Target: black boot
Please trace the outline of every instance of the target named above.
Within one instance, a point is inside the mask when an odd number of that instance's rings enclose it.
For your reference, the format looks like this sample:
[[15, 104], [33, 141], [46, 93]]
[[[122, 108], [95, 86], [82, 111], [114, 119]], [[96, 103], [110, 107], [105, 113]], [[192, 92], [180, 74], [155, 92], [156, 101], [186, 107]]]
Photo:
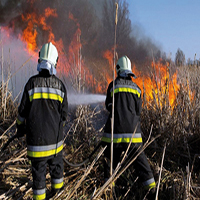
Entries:
[[59, 189], [56, 189], [52, 188], [51, 192], [48, 194], [46, 199], [48, 200], [49, 199], [53, 197], [64, 189], [64, 187], [63, 187]]

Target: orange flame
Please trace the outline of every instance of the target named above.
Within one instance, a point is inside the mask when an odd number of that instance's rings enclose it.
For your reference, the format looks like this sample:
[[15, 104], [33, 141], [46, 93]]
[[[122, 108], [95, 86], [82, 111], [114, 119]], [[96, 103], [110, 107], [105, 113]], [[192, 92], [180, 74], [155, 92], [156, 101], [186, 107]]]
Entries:
[[[81, 33], [80, 24], [78, 23], [76, 23], [77, 29], [69, 46], [69, 59], [71, 63], [74, 63], [83, 64], [83, 62], [81, 63], [79, 63], [81, 56], [81, 50], [82, 46], [80, 38], [81, 37]], [[77, 21], [71, 13], [69, 13], [69, 19], [70, 19], [76, 22]]]
[[113, 63], [113, 59], [114, 55], [113, 57], [113, 52], [109, 51], [111, 50], [107, 50], [103, 53], [103, 57], [107, 59], [109, 63], [109, 65], [111, 68], [112, 70]]
[[27, 45], [29, 52], [36, 51], [38, 47], [37, 43], [37, 39], [38, 33], [37, 28], [38, 26], [42, 28], [42, 30], [47, 31], [48, 31], [49, 34], [48, 41], [54, 41], [55, 36], [54, 35], [52, 32], [52, 29], [50, 25], [47, 25], [46, 20], [47, 18], [51, 16], [53, 17], [57, 17], [56, 9], [46, 8], [44, 14], [45, 15], [39, 15], [39, 16], [35, 13], [29, 13], [25, 15], [22, 15], [22, 20], [27, 23], [27, 27], [24, 30], [21, 36], [21, 40], [27, 43]]
[[[137, 78], [133, 80], [141, 89], [142, 90], [142, 94], [147, 102], [149, 103], [155, 100], [157, 105], [161, 108], [165, 102], [165, 105], [167, 100], [169, 104], [172, 108], [173, 108], [177, 93], [180, 88], [180, 86], [177, 82], [177, 72], [173, 73], [175, 74], [170, 74], [169, 67], [166, 65], [161, 64], [161, 62], [156, 63], [152, 63], [149, 70], [150, 70], [150, 74], [149, 75], [145, 74], [143, 74], [137, 70], [136, 66], [133, 64], [132, 70], [134, 74], [136, 74]], [[114, 70], [112, 69], [113, 61], [113, 53], [108, 50], [104, 52], [103, 57], [107, 59], [110, 67], [109, 70]], [[107, 72], [106, 78], [109, 84], [112, 80], [112, 79]]]
[[[58, 69], [61, 73], [68, 77], [71, 72], [76, 69], [78, 70], [77, 74], [82, 81], [82, 85], [86, 88], [91, 88], [92, 92], [105, 93], [105, 82], [97, 80], [92, 73], [89, 67], [85, 66], [84, 60], [81, 53], [82, 48], [81, 37], [81, 32], [80, 25], [77, 19], [75, 19], [72, 13], [69, 13], [69, 19], [73, 21], [77, 28], [68, 49], [67, 56], [64, 50], [64, 45], [62, 39], [55, 41], [55, 37], [53, 33], [51, 25], [46, 23], [49, 17], [58, 17], [56, 9], [46, 8], [43, 15], [38, 15], [34, 12], [22, 15], [22, 20], [27, 26], [20, 37], [27, 45], [28, 51], [32, 54], [38, 50], [38, 46], [37, 41], [39, 36], [38, 31], [39, 28], [48, 33], [48, 41], [54, 43], [58, 49], [59, 55]], [[134, 65], [133, 69], [134, 73], [139, 77], [135, 80], [142, 90], [146, 97], [147, 101], [151, 102], [155, 97], [157, 104], [162, 103], [161, 99], [167, 94], [169, 97], [171, 107], [176, 97], [176, 92], [180, 89], [176, 79], [177, 77], [177, 73], [170, 75], [168, 67], [163, 65], [159, 63], [154, 65], [152, 62], [151, 68], [153, 72], [151, 76], [141, 75]], [[103, 57], [107, 59], [109, 63], [109, 66], [105, 73], [105, 78], [109, 84], [112, 80], [111, 72], [113, 72], [113, 52], [108, 50], [103, 53]]]
[[[107, 81], [107, 83], [110, 83], [113, 79], [113, 75], [112, 77], [113, 73], [114, 72], [112, 71], [116, 69], [113, 69], [114, 62], [114, 55], [112, 51], [108, 50], [107, 50], [103, 53], [103, 57], [107, 59], [109, 64], [109, 69], [106, 71], [110, 71], [112, 72], [110, 75], [109, 73], [105, 74], [105, 77]], [[115, 77], [116, 75], [116, 70], [115, 72]]]
[[138, 78], [135, 79], [135, 81], [142, 90], [142, 92], [145, 96], [145, 100], [148, 102], [153, 102], [151, 101], [155, 100], [157, 105], [160, 107], [164, 106], [162, 104], [166, 103], [167, 100], [169, 100], [169, 105], [173, 108], [177, 93], [180, 88], [180, 86], [177, 82], [177, 72], [173, 73], [175, 74], [170, 74], [169, 67], [160, 63], [155, 63], [157, 64], [152, 63], [151, 68], [151, 75], [149, 76], [145, 75], [141, 75], [134, 67], [134, 73], [139, 74]]

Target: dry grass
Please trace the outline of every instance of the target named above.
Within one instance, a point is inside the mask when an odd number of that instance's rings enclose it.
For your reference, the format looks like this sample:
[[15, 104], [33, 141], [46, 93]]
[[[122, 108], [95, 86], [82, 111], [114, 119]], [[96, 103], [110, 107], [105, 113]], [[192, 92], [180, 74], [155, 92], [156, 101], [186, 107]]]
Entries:
[[[160, 91], [159, 98], [162, 103], [158, 105], [155, 99], [147, 103], [151, 105], [149, 107], [144, 100], [142, 115], [142, 127], [144, 134], [145, 148], [145, 152], [153, 169], [158, 185], [158, 199], [200, 199], [199, 159], [200, 133], [200, 111], [199, 107], [200, 103], [198, 90], [200, 85], [199, 77], [200, 69], [194, 68], [181, 67], [178, 72], [179, 78], [180, 90], [176, 93], [177, 97], [173, 109], [169, 106], [166, 106], [168, 101], [167, 96], [163, 97]], [[64, 168], [65, 173], [64, 178], [65, 185], [64, 190], [57, 195], [54, 199], [126, 199], [143, 199], [146, 195], [141, 189], [137, 174], [131, 174], [128, 165], [136, 159], [134, 158], [123, 167], [120, 163], [113, 176], [107, 183], [104, 183], [103, 176], [103, 155], [102, 157], [103, 149], [99, 149], [97, 153], [92, 158], [90, 162], [78, 167], [72, 167], [65, 163]], [[65, 128], [65, 136], [64, 159], [74, 163], [79, 163], [85, 160], [93, 150], [100, 140], [103, 127], [104, 118], [108, 116], [103, 107], [77, 106], [79, 107], [71, 108]], [[5, 151], [0, 153], [0, 199], [32, 199], [32, 179], [29, 161], [26, 156], [26, 146], [25, 137], [19, 140], [15, 139]], [[8, 97], [7, 101], [6, 117], [1, 119], [1, 139], [0, 148], [14, 133], [14, 128], [9, 128], [16, 117], [16, 105], [12, 102], [12, 98]], [[115, 188], [113, 192], [109, 186], [112, 182], [118, 180], [124, 188]], [[51, 187], [49, 173], [47, 173], [47, 195]], [[193, 93], [193, 97], [189, 96], [189, 91]], [[149, 142], [149, 133], [153, 141]]]
[[[178, 78], [180, 86], [181, 86], [176, 95], [176, 99], [173, 110], [170, 106], [166, 106], [168, 99], [160, 94], [160, 98], [162, 102], [159, 107], [156, 101], [150, 102], [153, 109], [143, 109], [142, 120], [142, 126], [144, 133], [148, 133], [151, 125], [153, 124], [153, 129], [152, 134], [154, 137], [159, 134], [162, 134], [146, 152], [150, 159], [155, 172], [160, 170], [157, 169], [161, 162], [161, 157], [165, 142], [167, 143], [165, 158], [163, 165], [163, 169], [161, 183], [161, 187], [159, 193], [159, 199], [193, 199], [200, 198], [200, 183], [198, 179], [199, 173], [198, 167], [199, 161], [195, 155], [199, 153], [200, 119], [200, 104], [199, 93], [198, 93], [200, 81], [199, 79], [200, 69], [195, 67], [191, 69], [185, 66], [178, 68]], [[144, 108], [148, 106], [145, 104]]]
[[[30, 163], [26, 156], [26, 146], [25, 137], [20, 139], [15, 139], [8, 147], [5, 151], [0, 153], [1, 160], [0, 163], [1, 168], [0, 173], [0, 199], [32, 199], [32, 188], [31, 190], [32, 183], [31, 168]], [[101, 111], [96, 111], [96, 108], [91, 110], [88, 106], [79, 106], [71, 111], [73, 120], [65, 126], [67, 131], [65, 135], [66, 143], [64, 147], [64, 161], [67, 160], [72, 163], [79, 163], [86, 159], [92, 151], [99, 141], [100, 137], [99, 131], [93, 128], [92, 122]], [[64, 190], [56, 197], [53, 199], [88, 199], [88, 196], [92, 194], [94, 188], [101, 184], [102, 173], [100, 175], [100, 169], [101, 165], [98, 164], [103, 161], [99, 161], [104, 150], [105, 149], [99, 149], [97, 153], [92, 158], [90, 162], [80, 167], [72, 167], [65, 163], [64, 166], [65, 170], [65, 179], [64, 177], [65, 186]], [[2, 138], [1, 146], [15, 133], [9, 130]], [[49, 172], [47, 175], [47, 195], [51, 188]], [[87, 133], [84, 136], [83, 133]]]

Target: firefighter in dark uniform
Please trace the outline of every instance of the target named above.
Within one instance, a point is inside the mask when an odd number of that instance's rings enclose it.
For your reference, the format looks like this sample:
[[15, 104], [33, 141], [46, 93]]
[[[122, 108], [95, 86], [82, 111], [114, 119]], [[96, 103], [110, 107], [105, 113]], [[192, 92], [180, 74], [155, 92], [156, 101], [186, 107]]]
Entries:
[[[106, 108], [110, 113], [107, 121], [105, 127], [102, 139], [103, 144], [108, 146], [107, 147], [104, 153], [105, 157], [109, 159], [111, 154], [110, 150], [111, 136], [111, 128], [112, 106], [112, 99], [114, 93], [114, 118], [113, 141], [113, 169], [115, 169], [117, 165], [120, 161], [120, 156], [122, 152], [126, 152], [128, 146], [131, 140], [131, 154], [130, 157], [133, 155], [140, 145], [142, 148], [142, 133], [140, 123], [140, 115], [142, 107], [141, 91], [139, 87], [132, 81], [132, 77], [135, 78], [135, 76], [132, 72], [131, 67], [131, 62], [127, 56], [122, 56], [118, 61], [116, 66], [117, 76], [114, 83], [114, 92], [113, 89], [113, 82], [110, 83], [107, 90], [107, 94], [105, 104], [106, 104]], [[134, 163], [135, 169], [143, 183], [144, 188], [155, 188], [155, 182], [153, 174], [144, 152], [142, 152], [137, 158]], [[109, 176], [109, 168], [107, 163], [105, 161], [104, 168], [104, 175], [105, 181]], [[135, 130], [135, 133], [132, 142], [131, 139]]]
[[64, 183], [63, 180], [63, 161], [62, 157], [63, 143], [63, 123], [66, 119], [68, 107], [67, 92], [65, 87], [61, 80], [56, 77], [56, 66], [58, 59], [58, 52], [55, 46], [51, 42], [43, 45], [39, 53], [39, 57], [37, 69], [39, 73], [29, 79], [25, 86], [22, 98], [18, 111], [17, 124], [17, 135], [20, 137], [26, 134], [27, 144], [27, 157], [31, 160], [33, 181], [33, 199], [41, 200], [46, 199], [46, 169], [48, 164], [51, 177], [52, 188], [52, 192], [55, 193], [63, 188]]

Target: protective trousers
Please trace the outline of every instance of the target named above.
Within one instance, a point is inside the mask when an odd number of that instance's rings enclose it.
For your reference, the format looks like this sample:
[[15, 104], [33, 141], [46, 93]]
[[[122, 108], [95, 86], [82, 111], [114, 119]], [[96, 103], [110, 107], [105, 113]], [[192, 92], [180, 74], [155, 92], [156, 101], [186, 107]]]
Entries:
[[63, 163], [62, 152], [61, 152], [55, 156], [49, 158], [39, 159], [33, 159], [31, 160], [32, 166], [33, 187], [33, 199], [42, 200], [46, 199], [46, 173], [47, 165], [49, 166], [49, 170], [51, 177], [51, 184], [52, 190], [56, 190], [55, 191], [62, 189], [63, 185], [64, 185], [63, 178]]
[[[137, 158], [133, 163], [134, 168], [140, 179], [145, 189], [154, 188], [155, 186], [155, 182], [153, 174], [148, 161], [144, 152], [144, 150]], [[123, 152], [125, 153], [127, 149], [128, 145], [129, 144], [114, 144], [113, 147], [113, 168], [114, 170], [117, 166], [117, 165], [121, 160], [123, 156], [122, 153]], [[136, 154], [136, 150], [137, 150], [142, 147], [141, 144], [132, 144], [128, 153], [128, 157], [127, 157], [125, 162], [130, 159], [130, 161], [134, 158]], [[104, 178], [107, 179], [109, 178], [109, 166], [107, 162], [104, 162]], [[110, 161], [110, 145], [108, 142], [106, 150], [104, 152], [105, 157], [107, 157]]]

